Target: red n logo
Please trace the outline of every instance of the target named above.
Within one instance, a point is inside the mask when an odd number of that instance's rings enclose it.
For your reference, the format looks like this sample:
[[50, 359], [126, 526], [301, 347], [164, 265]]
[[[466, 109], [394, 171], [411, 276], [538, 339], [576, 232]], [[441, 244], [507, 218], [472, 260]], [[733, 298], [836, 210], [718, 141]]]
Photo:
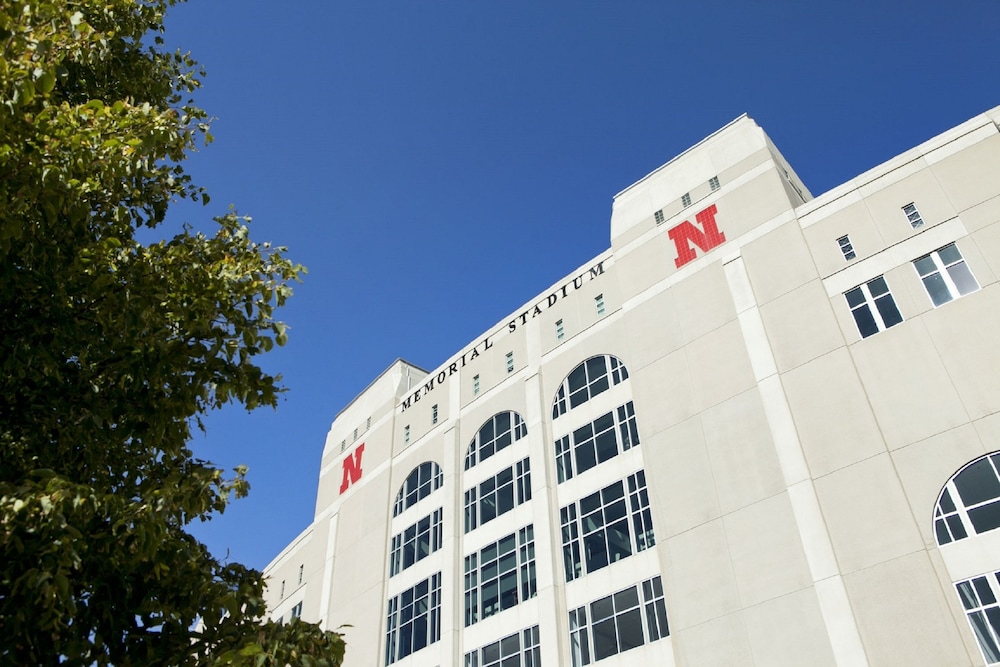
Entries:
[[715, 219], [717, 209], [714, 204], [696, 214], [696, 221], [701, 224], [703, 230], [699, 229], [690, 222], [685, 221], [669, 230], [668, 235], [670, 239], [674, 241], [677, 255], [675, 259], [675, 266], [679, 268], [698, 257], [696, 251], [691, 247], [692, 243], [704, 252], [711, 250], [726, 241], [725, 234], [719, 231]]
[[342, 494], [354, 483], [360, 480], [362, 473], [361, 463], [365, 445], [362, 443], [349, 455], [342, 462], [343, 470], [342, 482], [338, 493]]

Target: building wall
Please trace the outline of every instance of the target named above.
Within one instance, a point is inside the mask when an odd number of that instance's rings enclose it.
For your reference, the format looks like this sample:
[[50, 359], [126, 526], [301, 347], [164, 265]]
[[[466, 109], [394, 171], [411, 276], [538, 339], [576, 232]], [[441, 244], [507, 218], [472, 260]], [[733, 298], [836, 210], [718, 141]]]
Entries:
[[[300, 601], [302, 616], [332, 629], [349, 623], [347, 665], [386, 665], [389, 602], [440, 573], [440, 631], [427, 646], [391, 662], [420, 667], [466, 664], [466, 654], [536, 625], [541, 664], [581, 664], [575, 609], [598, 610], [594, 602], [637, 586], [642, 612], [621, 613], [618, 642], [643, 644], [597, 661], [609, 667], [632, 661], [662, 665], [981, 665], [1000, 661], [975, 634], [955, 585], [1000, 571], [1000, 531], [985, 531], [940, 546], [934, 517], [946, 483], [969, 462], [1000, 449], [1000, 358], [994, 342], [1000, 338], [1000, 136], [994, 109], [814, 199], [755, 121], [741, 117], [614, 197], [610, 249], [570, 274], [428, 372], [398, 360], [336, 417], [324, 448], [314, 523], [267, 567], [272, 615], [287, 620]], [[563, 542], [565, 512], [583, 509], [593, 493], [636, 483], [638, 470], [645, 473], [654, 542], [640, 551], [638, 520], [629, 499], [631, 555], [594, 570], [567, 581]], [[508, 534], [524, 547], [529, 525], [533, 532], [534, 589], [518, 589], [517, 604], [466, 626], [465, 564]], [[617, 455], [565, 479], [557, 444], [610, 413], [622, 420], [631, 403], [640, 444], [619, 437]], [[466, 532], [467, 491], [528, 460], [531, 499]], [[935, 308], [913, 262], [954, 244], [979, 287]], [[553, 409], [561, 388], [582, 362], [619, 359], [628, 376], [563, 414]], [[392, 539], [440, 509], [440, 547], [396, 574], [390, 573]], [[465, 465], [471, 443], [496, 414], [512, 411], [523, 420], [524, 436], [472, 466]], [[394, 507], [412, 472], [430, 461], [442, 485], [394, 517]], [[647, 620], [643, 582], [662, 581], [670, 634], [655, 639]], [[867, 295], [869, 312], [882, 313], [877, 332], [866, 337], [847, 300]], [[881, 275], [900, 317], [898, 324], [874, 302]], [[838, 240], [847, 235], [853, 255], [848, 258]], [[973, 514], [987, 509], [958, 512], [968, 528]], [[970, 473], [951, 484], [955, 495]]]

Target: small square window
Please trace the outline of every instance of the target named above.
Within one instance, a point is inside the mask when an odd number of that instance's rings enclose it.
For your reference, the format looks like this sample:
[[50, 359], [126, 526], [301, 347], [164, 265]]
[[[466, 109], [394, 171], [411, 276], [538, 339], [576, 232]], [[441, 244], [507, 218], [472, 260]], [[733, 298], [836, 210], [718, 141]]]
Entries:
[[408, 444], [410, 441], [410, 427], [411, 426], [408, 425], [404, 426], [404, 444]]
[[605, 304], [603, 294], [601, 294], [594, 298], [598, 317], [605, 313]]
[[508, 352], [506, 355], [506, 369], [508, 374], [513, 372], [514, 368], [514, 361], [513, 352]]
[[862, 338], [865, 338], [902, 322], [903, 320], [892, 295], [883, 276], [878, 277], [848, 291], [845, 296]]
[[474, 395], [478, 395], [480, 392], [480, 377], [478, 374], [473, 377], [473, 391]]
[[662, 209], [654, 212], [654, 220], [657, 225], [664, 223], [664, 215]]
[[434, 404], [432, 407], [432, 424], [437, 424], [438, 422], [438, 404]]
[[855, 259], [856, 255], [848, 235], [846, 235], [837, 239], [837, 242], [846, 261], [849, 261]]
[[719, 190], [721, 186], [719, 180], [718, 176], [714, 176], [709, 180], [709, 184], [712, 192]]
[[692, 202], [690, 193], [686, 193], [682, 195], [681, 201], [684, 208], [691, 206]]
[[564, 327], [563, 320], [561, 319], [556, 321], [556, 332], [557, 340], [562, 340], [564, 337]]
[[914, 203], [910, 203], [902, 207], [902, 209], [913, 229], [919, 228], [923, 226], [924, 222]]

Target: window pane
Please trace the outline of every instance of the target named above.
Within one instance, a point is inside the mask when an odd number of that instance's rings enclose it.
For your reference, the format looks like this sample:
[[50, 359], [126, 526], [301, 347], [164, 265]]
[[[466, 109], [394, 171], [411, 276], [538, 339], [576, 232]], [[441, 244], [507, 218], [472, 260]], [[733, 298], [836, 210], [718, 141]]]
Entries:
[[939, 504], [942, 510], [949, 513], [956, 510], [954, 503], [951, 498], [949, 490], [945, 489], [942, 494]]
[[642, 624], [640, 609], [636, 608], [618, 616], [616, 620], [619, 634], [620, 651], [625, 651], [643, 645], [644, 641], [643, 637]]
[[932, 258], [928, 255], [914, 261], [914, 265], [921, 277], [934, 273], [937, 269], [937, 268]]
[[1000, 650], [987, 628], [987, 622], [982, 612], [976, 612], [969, 615], [969, 619], [973, 626], [977, 640], [987, 660], [987, 663], [991, 664], [1000, 660]]
[[942, 277], [938, 272], [922, 278], [924, 285], [934, 305], [939, 306], [950, 301], [953, 298]]
[[950, 515], [946, 520], [951, 533], [954, 539], [958, 540], [966, 538], [968, 535], [966, 529], [958, 515]]
[[976, 532], [981, 533], [992, 530], [1000, 527], [1000, 502], [996, 502], [968, 510], [969, 518]]
[[618, 650], [617, 640], [615, 628], [615, 620], [611, 618], [593, 625], [594, 647], [594, 654], [595, 662], [615, 654], [619, 651]]
[[861, 304], [865, 301], [864, 293], [860, 287], [857, 287], [845, 293], [845, 296], [850, 307], [853, 308]]
[[886, 293], [889, 291], [887, 285], [883, 276], [880, 276], [872, 280], [867, 283], [870, 292], [873, 298], [877, 297]]
[[968, 581], [958, 582], [956, 586], [961, 600], [965, 609], [973, 609], [979, 605], [972, 587], [971, 582]]
[[956, 286], [960, 295], [966, 295], [979, 289], [979, 285], [965, 262], [963, 261], [948, 268], [948, 272]]
[[976, 504], [1000, 497], [1000, 482], [989, 460], [985, 458], [979, 460], [968, 466], [956, 476], [954, 482], [961, 499], [966, 506]]
[[886, 328], [892, 327], [902, 321], [902, 317], [891, 295], [876, 299], [875, 304]]
[[961, 254], [956, 245], [953, 243], [937, 251], [940, 258], [945, 265], [952, 264], [963, 259]]
[[862, 338], [865, 338], [878, 332], [878, 327], [870, 310], [869, 306], [866, 304], [853, 310], [852, 312]]

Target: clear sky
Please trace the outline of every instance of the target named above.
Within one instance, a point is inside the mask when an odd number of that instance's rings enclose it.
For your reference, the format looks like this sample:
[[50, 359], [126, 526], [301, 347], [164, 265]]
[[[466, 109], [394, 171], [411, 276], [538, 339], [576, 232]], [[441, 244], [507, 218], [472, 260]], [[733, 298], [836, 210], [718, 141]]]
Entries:
[[762, 125], [814, 194], [823, 192], [1000, 102], [1000, 3], [995, 0], [684, 2], [625, 0], [296, 0], [195, 0], [172, 9], [167, 22], [168, 43], [191, 51], [209, 72], [197, 101], [214, 116], [215, 143], [191, 158], [187, 167], [214, 198], [209, 208], [176, 206], [171, 217], [203, 229], [231, 203], [253, 218], [252, 236], [289, 247], [289, 256], [310, 270], [281, 316], [291, 327], [289, 345], [267, 356], [264, 367], [283, 374], [289, 390], [276, 411], [223, 410], [207, 419], [209, 434], [193, 443], [197, 454], [227, 468], [250, 465], [251, 495], [194, 532], [216, 553], [261, 569], [312, 520], [321, 452], [335, 414], [399, 356], [430, 370], [530, 299], [608, 247], [612, 196], [745, 111]]

